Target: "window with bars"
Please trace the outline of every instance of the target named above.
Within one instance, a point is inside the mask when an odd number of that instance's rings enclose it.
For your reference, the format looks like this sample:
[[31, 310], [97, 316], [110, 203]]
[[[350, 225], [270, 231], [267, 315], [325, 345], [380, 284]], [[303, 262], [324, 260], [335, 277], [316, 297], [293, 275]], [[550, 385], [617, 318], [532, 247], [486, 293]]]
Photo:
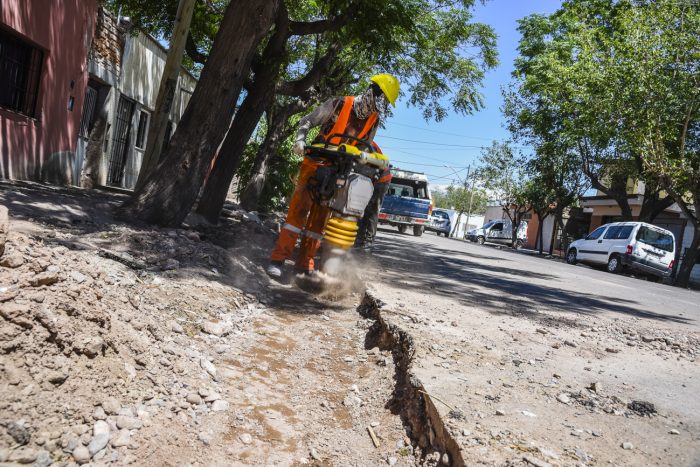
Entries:
[[135, 143], [135, 147], [141, 149], [145, 148], [146, 139], [148, 128], [148, 118], [149, 116], [148, 112], [141, 110], [139, 114], [138, 126], [137, 131], [137, 135]]
[[43, 58], [43, 52], [5, 30], [0, 28], [0, 107], [32, 117], [36, 116], [37, 101]]

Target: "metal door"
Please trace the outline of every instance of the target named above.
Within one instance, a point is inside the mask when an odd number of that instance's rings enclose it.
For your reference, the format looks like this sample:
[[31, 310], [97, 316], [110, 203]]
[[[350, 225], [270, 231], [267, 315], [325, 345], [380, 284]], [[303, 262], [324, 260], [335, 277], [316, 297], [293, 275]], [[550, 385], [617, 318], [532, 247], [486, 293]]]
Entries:
[[130, 147], [130, 136], [132, 124], [132, 119], [135, 105], [134, 102], [121, 95], [117, 109], [112, 147], [112, 152], [108, 171], [107, 184], [114, 186], [122, 186], [124, 171]]
[[89, 136], [89, 132], [91, 128], [97, 103], [98, 90], [89, 84], [87, 88], [80, 125], [78, 143], [73, 166], [72, 183], [79, 186], [80, 180], [80, 176], [85, 158]]

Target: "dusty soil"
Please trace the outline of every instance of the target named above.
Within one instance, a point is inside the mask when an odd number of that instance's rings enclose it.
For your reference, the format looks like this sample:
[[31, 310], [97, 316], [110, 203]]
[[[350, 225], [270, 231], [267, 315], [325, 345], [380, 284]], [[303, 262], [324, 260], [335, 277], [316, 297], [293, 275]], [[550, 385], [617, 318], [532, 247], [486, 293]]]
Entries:
[[[502, 297], [503, 313], [487, 313], [479, 302], [468, 303], [400, 278], [402, 269], [370, 259], [361, 269], [372, 290], [320, 297], [298, 289], [289, 276], [279, 283], [268, 279], [262, 270], [275, 237], [278, 218], [262, 219], [229, 206], [221, 225], [160, 229], [118, 221], [112, 214], [124, 195], [59, 189], [33, 184], [1, 184], [0, 203], [9, 209], [10, 227], [0, 269], [0, 464], [71, 465], [81, 464], [188, 465], [604, 465], [697, 465], [700, 459], [699, 332], [681, 324], [597, 315], [561, 315], [524, 297]], [[436, 277], [436, 291], [446, 283]]]
[[[404, 259], [384, 251], [382, 261], [368, 261], [368, 274], [377, 278], [373, 286], [382, 306], [373, 306], [383, 322], [411, 336], [414, 355], [410, 371], [430, 396], [430, 408], [446, 432], [443, 443], [466, 465], [643, 465], [700, 466], [700, 334], [693, 320], [651, 319], [612, 313], [563, 313], [557, 300], [550, 304], [526, 295], [499, 294], [498, 288], [487, 289], [490, 281], [508, 282], [521, 272], [515, 268], [511, 276], [480, 265], [470, 266], [479, 271], [481, 284], [461, 283], [459, 278], [444, 276], [435, 279], [436, 293], [426, 293], [429, 270], [408, 274]], [[464, 300], [466, 288], [482, 299]], [[445, 257], [441, 250], [436, 250], [437, 261]], [[426, 254], [413, 262], [430, 261]], [[459, 251], [458, 241], [447, 247]], [[487, 262], [493, 267], [498, 258], [489, 258]], [[413, 247], [418, 251], [427, 250], [423, 245]], [[477, 250], [486, 256], [490, 250]], [[460, 261], [456, 255], [449, 260]]]
[[[109, 463], [163, 465], [377, 465], [382, 464], [411, 465], [418, 462], [400, 414], [390, 411], [395, 371], [390, 352], [364, 344], [371, 322], [355, 312], [361, 292], [334, 301], [318, 299], [289, 284], [270, 283], [261, 267], [275, 237], [270, 226], [232, 208], [226, 221], [217, 228], [156, 229], [117, 222], [110, 214], [121, 198], [112, 194], [53, 189], [42, 185], [16, 184], [4, 186], [0, 202], [10, 210], [10, 230], [0, 271], [0, 462], [45, 465], [105, 464]], [[376, 448], [368, 430], [376, 435]]]

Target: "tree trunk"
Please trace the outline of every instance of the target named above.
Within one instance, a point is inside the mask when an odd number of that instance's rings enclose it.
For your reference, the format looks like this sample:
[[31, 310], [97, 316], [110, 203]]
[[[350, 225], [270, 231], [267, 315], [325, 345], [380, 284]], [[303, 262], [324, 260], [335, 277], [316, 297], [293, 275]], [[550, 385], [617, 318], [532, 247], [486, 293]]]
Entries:
[[140, 188], [158, 163], [159, 157], [161, 153], [173, 100], [176, 92], [184, 52], [196, 0], [180, 0], [170, 41], [170, 45], [159, 87], [154, 110], [152, 114], [142, 163], [136, 185], [136, 189]]
[[546, 217], [546, 214], [544, 217], [539, 213], [537, 213], [538, 217], [538, 237], [537, 241], [539, 245], [539, 247], [538, 251], [541, 256], [543, 252], [543, 231], [544, 221]]
[[[679, 268], [678, 273], [674, 282], [674, 285], [681, 287], [687, 288], [689, 284], [691, 272], [697, 261], [700, 254], [700, 224], [694, 224], [693, 235], [693, 239], [690, 246], [687, 251]], [[680, 248], [683, 246], [679, 245], [676, 247]]]
[[452, 238], [454, 238], [460, 223], [461, 217], [463, 215], [463, 211], [459, 211], [459, 213], [456, 220], [455, 225], [451, 232], [449, 236]]
[[555, 243], [556, 239], [556, 231], [558, 226], [561, 232], [564, 233], [563, 218], [563, 209], [558, 207], [557, 207], [554, 214], [555, 218], [555, 225], [552, 231], [552, 235], [551, 237], [549, 251], [549, 255], [552, 256]]
[[668, 196], [660, 198], [660, 193], [657, 189], [657, 191], [644, 195], [643, 202], [638, 220], [642, 222], [652, 223], [658, 215], [675, 203], [672, 197]]
[[197, 213], [201, 215], [208, 221], [212, 223], [217, 223], [222, 208], [225, 202], [231, 182], [239, 165], [246, 146], [266, 108], [270, 106], [275, 95], [275, 84], [279, 76], [284, 56], [284, 52], [288, 36], [287, 23], [287, 13], [279, 15], [275, 32], [269, 40], [263, 53], [261, 65], [256, 73], [254, 82], [236, 114], [216, 159], [197, 206]]
[[99, 185], [99, 172], [102, 155], [102, 151], [108, 120], [108, 112], [103, 108], [100, 110], [93, 127], [89, 133], [85, 157], [85, 161], [82, 169], [80, 181], [80, 186], [84, 188], [91, 189]]
[[279, 144], [289, 133], [284, 131], [288, 119], [292, 112], [293, 105], [289, 105], [279, 108], [273, 105], [268, 122], [268, 129], [264, 140], [257, 153], [250, 178], [240, 197], [240, 203], [243, 208], [248, 211], [253, 211], [258, 209], [260, 200], [265, 184], [269, 166], [277, 151]]
[[221, 139], [229, 124], [244, 80], [248, 75], [252, 59], [258, 44], [273, 24], [280, 0], [232, 0], [227, 9], [207, 62], [202, 71], [200, 80], [164, 156], [142, 186], [123, 207], [124, 212], [147, 222], [165, 226], [177, 226], [184, 220], [193, 205]]

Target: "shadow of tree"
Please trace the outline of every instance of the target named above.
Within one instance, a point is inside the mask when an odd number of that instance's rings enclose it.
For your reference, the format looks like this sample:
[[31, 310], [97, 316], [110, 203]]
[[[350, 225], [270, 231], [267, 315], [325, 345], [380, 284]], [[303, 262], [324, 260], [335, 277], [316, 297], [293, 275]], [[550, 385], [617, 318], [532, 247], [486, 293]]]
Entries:
[[[476, 305], [495, 315], [523, 316], [535, 320], [552, 320], [537, 310], [546, 309], [551, 311], [592, 316], [606, 312], [617, 313], [633, 317], [680, 323], [690, 323], [691, 319], [652, 312], [644, 309], [639, 302], [618, 297], [602, 292], [594, 295], [565, 289], [556, 286], [561, 279], [552, 274], [545, 274], [517, 268], [515, 260], [473, 254], [469, 252], [441, 248], [423, 243], [417, 245], [409, 241], [393, 241], [387, 238], [378, 237], [374, 251], [375, 260], [381, 265], [384, 275], [383, 280], [399, 287], [412, 290], [421, 290], [458, 300], [467, 305]], [[558, 320], [564, 324], [575, 325], [574, 321], [570, 317]], [[546, 280], [547, 284], [535, 283], [529, 279]], [[514, 267], [501, 266], [505, 262]], [[487, 261], [478, 263], [475, 258]]]

